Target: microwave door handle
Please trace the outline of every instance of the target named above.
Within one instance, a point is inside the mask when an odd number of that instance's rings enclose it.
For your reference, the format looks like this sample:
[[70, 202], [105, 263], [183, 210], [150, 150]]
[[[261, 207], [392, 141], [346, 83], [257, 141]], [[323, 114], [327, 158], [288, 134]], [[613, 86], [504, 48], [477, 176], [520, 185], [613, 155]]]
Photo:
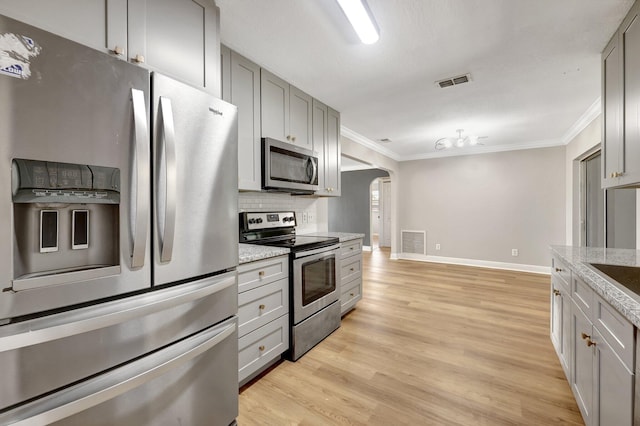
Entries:
[[161, 238], [162, 244], [160, 260], [163, 264], [171, 261], [174, 242], [176, 218], [176, 203], [177, 171], [176, 152], [175, 129], [171, 102], [169, 98], [164, 97], [160, 97], [160, 110], [159, 108], [162, 135], [164, 139], [165, 152], [166, 188], [165, 199], [164, 236]]
[[131, 89], [134, 124], [134, 134], [136, 178], [134, 217], [133, 243], [131, 265], [132, 268], [139, 268], [143, 266], [145, 262], [145, 253], [147, 237], [149, 202], [148, 194], [150, 169], [149, 136], [147, 124], [147, 114], [146, 110], [144, 92], [137, 89]]
[[310, 181], [310, 183], [312, 183], [316, 180], [318, 169], [317, 170], [317, 165], [312, 157], [311, 157], [308, 159], [312, 166], [313, 172]]

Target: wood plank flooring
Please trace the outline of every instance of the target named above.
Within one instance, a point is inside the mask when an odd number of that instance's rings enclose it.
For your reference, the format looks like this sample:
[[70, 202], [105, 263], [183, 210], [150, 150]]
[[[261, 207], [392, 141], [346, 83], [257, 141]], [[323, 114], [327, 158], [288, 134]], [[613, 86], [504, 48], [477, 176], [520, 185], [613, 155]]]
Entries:
[[584, 424], [549, 338], [549, 278], [541, 275], [428, 263], [388, 260], [388, 251], [380, 250], [364, 254], [364, 296], [355, 310], [344, 317], [340, 328], [295, 363], [284, 360], [259, 379], [241, 389], [238, 425], [529, 425]]

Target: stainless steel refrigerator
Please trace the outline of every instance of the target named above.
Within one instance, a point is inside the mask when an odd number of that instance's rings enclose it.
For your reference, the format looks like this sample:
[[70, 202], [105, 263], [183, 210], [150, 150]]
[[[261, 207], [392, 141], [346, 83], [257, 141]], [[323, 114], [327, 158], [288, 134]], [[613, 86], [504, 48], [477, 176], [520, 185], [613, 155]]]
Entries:
[[0, 15], [0, 255], [0, 424], [155, 425], [159, 424], [226, 425], [233, 423], [238, 411], [237, 350], [237, 108], [195, 88]]

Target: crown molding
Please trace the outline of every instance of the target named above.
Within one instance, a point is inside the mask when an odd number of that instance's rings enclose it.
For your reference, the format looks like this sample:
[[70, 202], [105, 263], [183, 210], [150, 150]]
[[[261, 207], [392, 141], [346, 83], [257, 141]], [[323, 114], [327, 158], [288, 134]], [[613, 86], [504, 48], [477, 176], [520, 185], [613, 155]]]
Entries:
[[598, 97], [586, 111], [582, 115], [569, 129], [561, 139], [563, 144], [567, 145], [594, 120], [600, 115], [602, 110], [601, 105], [601, 97]]
[[400, 158], [398, 154], [386, 148], [366, 137], [342, 125], [341, 126], [341, 136], [345, 137], [353, 141], [370, 149], [388, 157], [396, 161], [400, 161], [399, 158]]

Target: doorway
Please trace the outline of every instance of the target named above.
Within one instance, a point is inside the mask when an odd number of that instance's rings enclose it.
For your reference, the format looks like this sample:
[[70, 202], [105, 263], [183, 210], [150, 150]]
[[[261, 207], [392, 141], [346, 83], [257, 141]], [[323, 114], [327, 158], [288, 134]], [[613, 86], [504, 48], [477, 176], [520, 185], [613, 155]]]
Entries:
[[371, 238], [371, 244], [372, 250], [391, 247], [391, 181], [389, 177], [376, 178], [371, 184], [370, 189]]

